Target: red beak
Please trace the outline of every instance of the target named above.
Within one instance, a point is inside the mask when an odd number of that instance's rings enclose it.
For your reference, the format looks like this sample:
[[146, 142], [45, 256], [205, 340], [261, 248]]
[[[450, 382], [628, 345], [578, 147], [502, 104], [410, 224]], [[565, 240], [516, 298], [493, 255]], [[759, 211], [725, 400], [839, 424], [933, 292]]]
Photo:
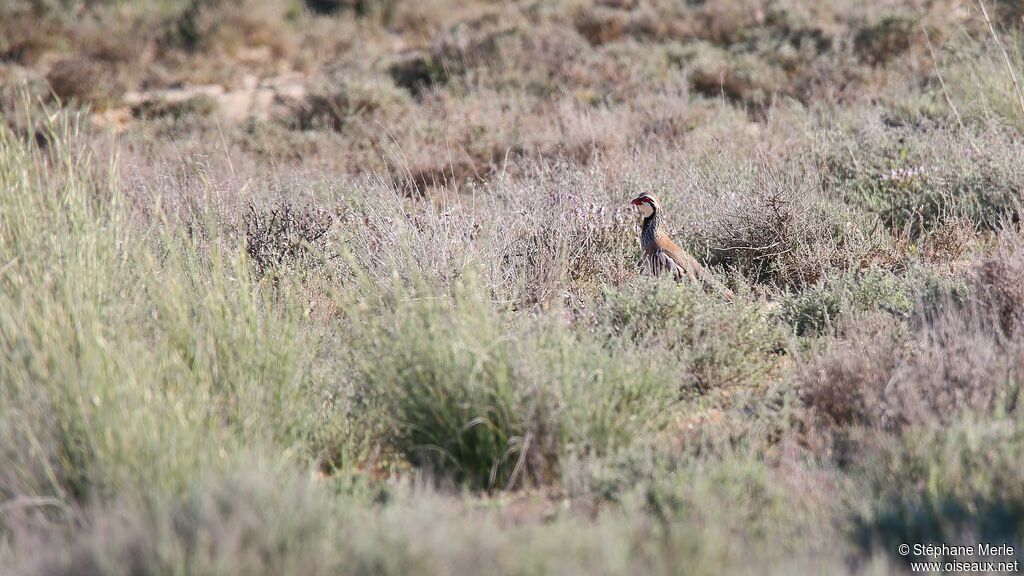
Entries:
[[643, 203], [645, 201], [641, 198], [637, 198], [631, 201], [631, 205], [639, 205]]

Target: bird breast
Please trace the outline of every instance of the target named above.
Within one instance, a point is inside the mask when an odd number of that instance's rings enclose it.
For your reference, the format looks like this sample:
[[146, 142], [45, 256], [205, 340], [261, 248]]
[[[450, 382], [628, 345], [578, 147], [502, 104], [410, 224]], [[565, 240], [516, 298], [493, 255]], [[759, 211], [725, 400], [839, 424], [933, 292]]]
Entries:
[[644, 220], [641, 230], [640, 239], [642, 249], [646, 253], [650, 253], [657, 249], [658, 223], [656, 217], [652, 215]]

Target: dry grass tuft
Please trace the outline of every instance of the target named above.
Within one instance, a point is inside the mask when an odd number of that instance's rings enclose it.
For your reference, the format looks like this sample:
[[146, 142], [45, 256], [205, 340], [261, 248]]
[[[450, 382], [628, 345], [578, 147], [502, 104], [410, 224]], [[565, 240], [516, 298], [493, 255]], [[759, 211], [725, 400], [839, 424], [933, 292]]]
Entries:
[[245, 242], [246, 252], [259, 274], [263, 274], [285, 264], [294, 264], [322, 249], [334, 219], [332, 213], [321, 207], [298, 207], [289, 202], [283, 201], [268, 209], [258, 209], [251, 204], [243, 217], [245, 229]]

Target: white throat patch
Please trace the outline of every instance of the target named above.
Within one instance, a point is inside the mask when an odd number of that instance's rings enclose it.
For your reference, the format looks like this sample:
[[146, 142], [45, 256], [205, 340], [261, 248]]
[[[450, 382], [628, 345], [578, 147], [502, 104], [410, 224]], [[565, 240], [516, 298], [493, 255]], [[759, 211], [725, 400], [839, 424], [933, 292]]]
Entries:
[[641, 212], [644, 218], [651, 216], [654, 212], [654, 208], [652, 206], [649, 202], [642, 202], [639, 206]]

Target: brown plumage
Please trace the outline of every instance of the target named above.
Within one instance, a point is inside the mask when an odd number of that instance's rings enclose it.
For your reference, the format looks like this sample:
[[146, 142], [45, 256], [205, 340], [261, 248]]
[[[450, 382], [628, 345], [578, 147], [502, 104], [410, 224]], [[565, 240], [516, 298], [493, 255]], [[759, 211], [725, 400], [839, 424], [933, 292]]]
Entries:
[[655, 276], [666, 272], [671, 273], [677, 282], [685, 280], [702, 285], [705, 290], [721, 289], [726, 296], [731, 299], [732, 293], [718, 282], [714, 275], [681, 248], [662, 231], [660, 226], [661, 206], [657, 198], [650, 193], [642, 193], [630, 203], [634, 206], [638, 206], [644, 215], [640, 237], [640, 241], [643, 252], [643, 267]]

